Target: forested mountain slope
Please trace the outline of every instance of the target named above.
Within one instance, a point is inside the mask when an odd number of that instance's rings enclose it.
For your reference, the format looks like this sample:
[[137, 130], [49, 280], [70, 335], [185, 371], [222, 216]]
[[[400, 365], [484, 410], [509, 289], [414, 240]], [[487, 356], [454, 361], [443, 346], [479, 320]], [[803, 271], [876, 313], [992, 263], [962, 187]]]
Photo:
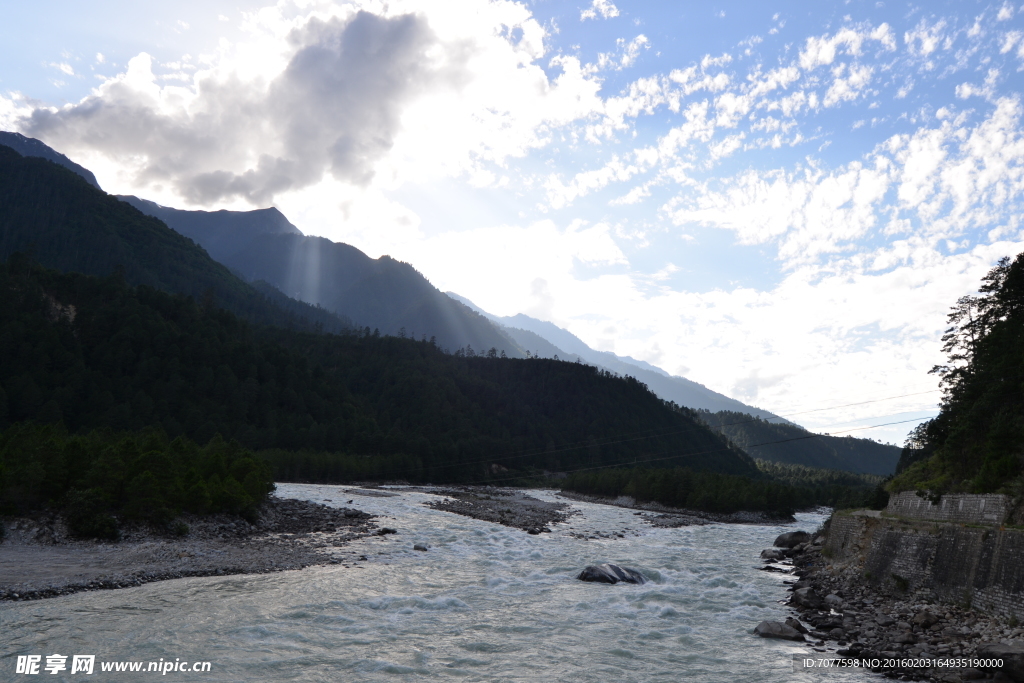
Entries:
[[798, 426], [767, 421], [747, 414], [728, 411], [716, 412], [698, 411], [699, 417], [755, 458], [784, 464], [883, 476], [893, 475], [901, 453], [900, 447], [878, 443], [868, 439], [816, 435]]
[[382, 476], [420, 481], [475, 481], [508, 471], [568, 470], [619, 464], [673, 465], [760, 477], [752, 459], [702, 424], [690, 411], [672, 409], [635, 380], [616, 378], [587, 365], [539, 359], [518, 359], [446, 354], [428, 342], [393, 337], [317, 334], [250, 326], [225, 310], [146, 287], [131, 288], [118, 276], [102, 278], [44, 270], [20, 258], [0, 270], [0, 420], [63, 421], [72, 432], [100, 427], [135, 430], [157, 424], [172, 437], [182, 433], [203, 444], [217, 432], [248, 447], [343, 452], [366, 458], [385, 458], [388, 466], [375, 470]]
[[0, 259], [5, 260], [17, 252], [27, 253], [40, 264], [52, 268], [102, 276], [118, 270], [129, 284], [143, 284], [167, 291], [205, 298], [251, 321], [288, 327], [340, 331], [351, 324], [346, 320], [317, 307], [295, 301], [268, 286], [255, 287], [245, 283], [189, 239], [168, 228], [165, 224], [96, 189], [75, 173], [42, 158], [24, 157], [9, 147], [0, 145]]
[[249, 281], [264, 280], [290, 296], [348, 317], [359, 327], [370, 327], [384, 334], [434, 338], [441, 347], [454, 350], [468, 346], [480, 352], [494, 348], [514, 357], [523, 357], [523, 351], [510, 337], [494, 327], [484, 317], [442, 293], [409, 264], [384, 256], [373, 260], [355, 247], [320, 237], [304, 236], [275, 209], [240, 212], [218, 211], [214, 212], [177, 210], [125, 195], [122, 200], [163, 221], [172, 228], [206, 248], [212, 257]]
[[91, 185], [97, 189], [101, 189], [93, 173], [36, 139], [27, 137], [15, 132], [0, 131], [0, 144], [12, 148], [24, 157], [37, 157], [45, 159], [64, 167], [83, 178]]
[[983, 493], [1000, 491], [1019, 496], [1022, 490], [1022, 455], [1024, 451], [1024, 286], [1024, 253], [1011, 260], [1005, 257], [984, 277], [978, 296], [962, 296], [948, 315], [950, 327], [942, 338], [948, 362], [931, 370], [940, 376], [944, 392], [939, 415], [920, 425], [909, 437], [900, 462], [900, 473], [889, 486], [892, 491], [917, 489], [935, 494], [961, 491]]

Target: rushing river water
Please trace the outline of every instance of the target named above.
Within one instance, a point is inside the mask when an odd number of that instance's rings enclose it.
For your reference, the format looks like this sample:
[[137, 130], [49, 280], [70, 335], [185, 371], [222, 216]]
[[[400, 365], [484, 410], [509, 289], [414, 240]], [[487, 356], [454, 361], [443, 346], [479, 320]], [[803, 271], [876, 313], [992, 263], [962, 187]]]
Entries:
[[[821, 674], [793, 671], [791, 654], [811, 652], [807, 645], [759, 639], [750, 632], [761, 619], [785, 619], [783, 575], [757, 570], [759, 551], [790, 526], [714, 525], [668, 529], [653, 528], [627, 509], [573, 502], [579, 513], [547, 534], [537, 535], [424, 507], [431, 494], [395, 489], [399, 496], [383, 498], [353, 496], [339, 486], [279, 485], [279, 496], [357, 507], [383, 517], [378, 523], [398, 529], [398, 534], [361, 540], [343, 549], [344, 557], [367, 555], [368, 561], [265, 575], [214, 577], [159, 582], [131, 589], [82, 593], [55, 599], [0, 605], [0, 680], [33, 680], [14, 673], [16, 654], [95, 654], [97, 661], [210, 661], [210, 673], [96, 673], [90, 676], [62, 674], [37, 676], [46, 680], [286, 681], [437, 680], [484, 681], [664, 681], [868, 680], [867, 673]], [[652, 581], [644, 586], [585, 584], [573, 578], [586, 564], [613, 562], [639, 569]], [[583, 540], [568, 533], [621, 532], [624, 538]], [[820, 515], [800, 514], [797, 527], [812, 530], [823, 520]], [[429, 552], [412, 551], [413, 543], [428, 544]], [[550, 492], [531, 493], [554, 501]]]

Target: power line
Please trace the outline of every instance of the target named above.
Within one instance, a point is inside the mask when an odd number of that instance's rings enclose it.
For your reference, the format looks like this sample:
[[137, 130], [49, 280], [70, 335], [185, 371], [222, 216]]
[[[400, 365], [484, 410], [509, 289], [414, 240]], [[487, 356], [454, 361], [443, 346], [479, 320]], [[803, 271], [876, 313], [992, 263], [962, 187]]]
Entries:
[[831, 410], [847, 407], [862, 405], [900, 398], [927, 394], [937, 392], [942, 390], [937, 388], [932, 390], [889, 397], [847, 404], [792, 413], [780, 416], [785, 417], [791, 416]]

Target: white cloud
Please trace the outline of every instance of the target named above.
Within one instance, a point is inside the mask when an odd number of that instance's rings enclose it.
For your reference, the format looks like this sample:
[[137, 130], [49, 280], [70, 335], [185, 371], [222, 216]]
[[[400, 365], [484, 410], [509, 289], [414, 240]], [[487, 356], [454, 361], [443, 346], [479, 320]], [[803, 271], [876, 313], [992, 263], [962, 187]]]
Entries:
[[963, 117], [945, 118], [937, 128], [923, 128], [911, 135], [897, 135], [882, 143], [862, 161], [855, 161], [828, 173], [814, 163], [800, 171], [749, 171], [739, 176], [702, 184], [696, 196], [679, 195], [664, 207], [675, 224], [682, 226], [693, 223], [732, 230], [742, 244], [778, 243], [780, 257], [791, 266], [812, 262], [823, 255], [849, 252], [888, 216], [889, 232], [906, 230], [909, 225], [933, 242], [982, 225], [1017, 224], [1024, 197], [1024, 134], [1021, 130], [1021, 105], [1017, 99], [1001, 98], [985, 120], [970, 128]]
[[917, 56], [926, 57], [938, 49], [944, 37], [943, 31], [947, 25], [944, 19], [930, 24], [923, 18], [914, 29], [905, 33], [904, 38], [910, 52]]
[[[106, 82], [81, 102], [59, 108], [38, 109], [18, 124], [21, 130], [91, 162], [105, 186], [120, 191], [150, 193], [159, 186], [177, 200], [205, 206], [243, 201], [264, 205], [275, 197], [319, 183], [325, 174], [355, 187], [382, 186], [446, 174], [474, 173], [481, 162], [499, 162], [546, 143], [546, 128], [582, 118], [600, 108], [599, 85], [573, 57], [557, 56], [551, 63], [562, 71], [550, 80], [538, 61], [545, 55], [544, 30], [523, 6], [515, 3], [462, 1], [413, 12], [399, 1], [380, 13], [343, 7], [285, 16], [283, 4], [248, 16], [250, 42], [226, 47], [182, 85], [162, 85], [149, 55], [133, 57], [126, 72]], [[629, 65], [648, 40], [641, 35], [624, 47], [620, 65]]]
[[799, 64], [805, 71], [833, 63], [842, 50], [849, 56], [860, 56], [865, 42], [871, 40], [879, 43], [887, 50], [895, 50], [895, 42], [890, 26], [884, 23], [874, 29], [864, 26], [857, 28], [846, 27], [838, 31], [833, 36], [809, 37], [799, 55]]
[[609, 0], [592, 0], [591, 6], [581, 12], [581, 22], [590, 19], [595, 19], [599, 16], [606, 19], [619, 16], [619, 9]]

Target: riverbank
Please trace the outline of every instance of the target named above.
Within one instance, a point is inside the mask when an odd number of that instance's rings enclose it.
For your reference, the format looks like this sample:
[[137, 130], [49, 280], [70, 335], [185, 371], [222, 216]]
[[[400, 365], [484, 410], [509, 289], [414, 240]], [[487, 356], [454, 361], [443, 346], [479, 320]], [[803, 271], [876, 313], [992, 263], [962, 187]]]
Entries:
[[230, 515], [195, 516], [186, 514], [179, 519], [189, 526], [187, 534], [179, 537], [141, 525], [125, 527], [119, 543], [71, 539], [61, 516], [49, 514], [5, 519], [6, 537], [0, 545], [0, 601], [41, 599], [85, 591], [130, 587], [161, 580], [185, 577], [276, 572], [326, 564], [340, 564], [355, 567], [364, 559], [344, 552], [350, 541], [372, 534], [376, 527], [369, 514], [350, 507], [335, 507], [272, 496], [262, 507], [255, 525]]
[[656, 527], [669, 528], [720, 523], [765, 525], [770, 524], [789, 523], [796, 520], [791, 516], [779, 517], [760, 512], [743, 511], [732, 513], [716, 513], [668, 507], [654, 502], [638, 502], [630, 496], [620, 496], [616, 498], [604, 497], [565, 491], [560, 491], [557, 496], [566, 499], [608, 505], [641, 511], [641, 515], [645, 521]]
[[[790, 548], [771, 548], [762, 553], [766, 568], [790, 567], [797, 580], [787, 582], [792, 593], [789, 602], [796, 618], [785, 622], [802, 634], [809, 647], [819, 652], [830, 652], [839, 656], [886, 660], [1004, 657], [1010, 670], [1024, 660], [1024, 631], [1014, 619], [987, 614], [963, 605], [939, 601], [929, 590], [889, 590], [873, 582], [856, 563], [840, 564], [824, 554], [825, 536], [820, 533]], [[1020, 675], [1010, 678], [1003, 672], [985, 671], [968, 666], [955, 668], [887, 668], [886, 675], [904, 680], [930, 680], [951, 683], [1000, 676], [999, 680], [1021, 680]]]

